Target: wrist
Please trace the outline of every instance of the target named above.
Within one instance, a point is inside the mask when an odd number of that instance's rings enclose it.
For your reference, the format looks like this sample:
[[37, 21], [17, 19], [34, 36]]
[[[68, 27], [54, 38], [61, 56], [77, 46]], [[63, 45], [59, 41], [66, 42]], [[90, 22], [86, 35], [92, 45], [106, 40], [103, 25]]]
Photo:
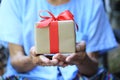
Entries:
[[95, 73], [96, 75], [96, 73], [98, 70], [98, 64], [97, 63], [92, 61], [88, 56], [85, 56], [83, 60], [81, 60], [83, 61], [77, 64], [77, 65], [79, 72], [80, 75], [83, 75], [89, 77], [93, 76]]
[[17, 72], [21, 72], [22, 73], [27, 72], [34, 68], [34, 67], [37, 65], [33, 64], [32, 59], [28, 56], [21, 56], [17, 57], [17, 56], [13, 58], [12, 57], [11, 62], [12, 66], [16, 69]]
[[30, 56], [26, 56], [28, 57], [28, 61], [32, 63], [30, 64], [34, 67], [38, 66], [37, 65], [37, 61], [34, 57]]
[[93, 78], [98, 74], [98, 70], [93, 74], [88, 74], [90, 75], [86, 74], [82, 74], [82, 73], [78, 71], [77, 78], [81, 78], [80, 79], [84, 77], [84, 78], [92, 80], [95, 80], [91, 78]]

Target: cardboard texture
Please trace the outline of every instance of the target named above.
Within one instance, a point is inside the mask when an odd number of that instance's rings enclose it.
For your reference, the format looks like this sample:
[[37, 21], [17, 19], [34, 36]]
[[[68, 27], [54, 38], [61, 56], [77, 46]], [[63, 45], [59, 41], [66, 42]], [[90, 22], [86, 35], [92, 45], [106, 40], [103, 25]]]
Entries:
[[[72, 20], [66, 20], [62, 21], [58, 21], [58, 46], [59, 50], [58, 52], [61, 53], [65, 53], [63, 54], [68, 53], [66, 54], [70, 53], [74, 53], [75, 51], [75, 40], [76, 42], [75, 38], [76, 40], [75, 36], [74, 23], [74, 21]], [[35, 29], [35, 45], [37, 53], [38, 54], [52, 54], [50, 50], [51, 49], [50, 46], [51, 45], [53, 44], [50, 44], [50, 26], [45, 27], [43, 28], [39, 28], [37, 27], [40, 22], [38, 22], [37, 24], [36, 22]], [[56, 51], [56, 50], [54, 47], [54, 51]], [[54, 52], [56, 53], [58, 53], [56, 52]], [[53, 23], [54, 25], [54, 22]]]

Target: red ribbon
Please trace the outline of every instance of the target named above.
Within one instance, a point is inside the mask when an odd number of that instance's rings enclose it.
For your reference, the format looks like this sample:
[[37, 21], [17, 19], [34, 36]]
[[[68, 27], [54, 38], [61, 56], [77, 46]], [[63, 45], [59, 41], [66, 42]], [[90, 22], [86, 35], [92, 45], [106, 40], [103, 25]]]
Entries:
[[[59, 36], [58, 31], [58, 21], [69, 20], [73, 20], [74, 21], [72, 13], [68, 10], [65, 11], [59, 14], [60, 15], [56, 18], [51, 12], [47, 11], [40, 11], [40, 13], [43, 12], [48, 12], [50, 14], [50, 18], [49, 16], [42, 16], [40, 15], [41, 18], [43, 18], [43, 20], [41, 20], [38, 26], [37, 27], [37, 28], [41, 28], [48, 27], [49, 25], [49, 30], [50, 34], [49, 32], [50, 36], [50, 53], [59, 53], [59, 39], [58, 34]], [[78, 30], [78, 26], [76, 25], [77, 30]]]

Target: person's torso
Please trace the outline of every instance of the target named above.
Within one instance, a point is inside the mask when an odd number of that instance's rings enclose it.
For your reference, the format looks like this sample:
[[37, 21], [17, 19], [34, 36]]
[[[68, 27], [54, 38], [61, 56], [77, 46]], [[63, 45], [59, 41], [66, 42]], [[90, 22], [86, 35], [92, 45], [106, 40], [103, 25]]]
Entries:
[[[86, 1], [80, 0], [69, 0], [71, 1], [67, 3], [59, 6], [54, 6], [48, 3], [47, 0], [23, 0], [22, 9], [22, 18], [21, 18], [23, 23], [22, 25], [23, 45], [26, 54], [29, 55], [29, 51], [32, 46], [34, 46], [34, 27], [35, 23], [41, 20], [40, 16], [39, 15], [39, 11], [42, 10], [47, 10], [54, 14], [56, 16], [57, 16], [62, 12], [65, 10], [69, 10], [74, 16], [74, 19], [79, 28], [78, 32], [77, 30], [76, 33], [76, 42], [81, 42], [79, 41], [83, 40], [87, 41], [87, 33], [86, 35], [87, 29], [89, 24], [88, 24], [91, 14], [91, 12], [90, 7], [88, 10], [87, 6], [93, 6], [89, 5], [89, 0], [84, 0]], [[59, 73], [60, 72], [61, 72], [63, 77], [62, 78], [66, 79], [64, 80], [69, 80], [73, 78], [77, 72], [77, 67], [75, 66], [69, 66], [65, 68], [60, 68], [58, 71], [58, 67], [45, 67], [39, 66], [37, 67], [31, 71], [23, 75], [23, 74], [19, 76], [31, 75], [29, 77], [33, 76], [40, 77], [42, 80], [47, 79], [53, 80], [57, 80]], [[11, 72], [13, 72], [13, 74], [18, 74], [9, 63], [8, 68], [8, 73], [6, 75], [11, 73], [12, 74]], [[46, 16], [50, 16], [46, 13], [41, 13], [41, 15]], [[90, 4], [92, 4], [92, 1], [90, 1]]]

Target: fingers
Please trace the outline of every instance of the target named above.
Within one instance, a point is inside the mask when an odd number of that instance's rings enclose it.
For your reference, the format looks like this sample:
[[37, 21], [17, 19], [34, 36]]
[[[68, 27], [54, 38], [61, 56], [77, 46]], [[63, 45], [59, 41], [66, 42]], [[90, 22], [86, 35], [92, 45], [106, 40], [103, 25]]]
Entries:
[[85, 41], [81, 41], [81, 42], [76, 44], [76, 50], [77, 52], [81, 51], [85, 51], [86, 49], [86, 45]]
[[66, 62], [71, 62], [72, 60], [75, 56], [74, 52], [73, 54], [72, 54], [66, 58]]
[[67, 57], [59, 53], [58, 53], [54, 55], [52, 59], [57, 59], [61, 61], [65, 61], [66, 58]]
[[57, 65], [59, 61], [56, 59], [52, 59], [51, 62], [53, 66], [56, 66]]
[[36, 52], [35, 47], [32, 47], [30, 50], [30, 56], [32, 60], [33, 63], [37, 65], [44, 66], [56, 66], [54, 65], [58, 64], [58, 59], [53, 59], [51, 60], [44, 55], [40, 54], [42, 55], [36, 55]]
[[71, 65], [76, 65], [78, 61], [79, 62], [80, 62], [78, 54], [74, 53], [72, 54], [66, 58], [66, 62], [70, 64]]
[[82, 63], [83, 63], [84, 60], [86, 56], [86, 53], [84, 52], [77, 52], [79, 53], [74, 53], [69, 56], [66, 58], [66, 62], [72, 65], [76, 65]]
[[52, 60], [50, 60], [50, 59], [43, 55], [39, 55], [39, 60], [38, 65], [43, 66], [60, 66], [64, 67], [68, 65], [65, 61], [66, 58], [67, 57], [63, 55], [58, 53], [59, 54], [55, 54], [52, 58]]
[[55, 66], [59, 63], [58, 59], [53, 59], [51, 60], [43, 55], [40, 55], [39, 58], [39, 63], [38, 64], [42, 66]]
[[57, 59], [58, 60], [58, 64], [57, 62], [56, 66], [60, 66], [64, 67], [68, 65], [65, 60], [66, 60], [66, 56], [63, 55], [59, 53], [58, 53], [54, 55], [52, 59]]
[[50, 60], [46, 57], [42, 55], [41, 56], [40, 54], [39, 59], [42, 60], [40, 61], [45, 63], [48, 64], [50, 63]]
[[51, 60], [43, 55], [40, 55], [39, 58], [39, 65], [44, 66], [55, 66], [58, 62], [58, 60], [57, 59], [53, 59]]

